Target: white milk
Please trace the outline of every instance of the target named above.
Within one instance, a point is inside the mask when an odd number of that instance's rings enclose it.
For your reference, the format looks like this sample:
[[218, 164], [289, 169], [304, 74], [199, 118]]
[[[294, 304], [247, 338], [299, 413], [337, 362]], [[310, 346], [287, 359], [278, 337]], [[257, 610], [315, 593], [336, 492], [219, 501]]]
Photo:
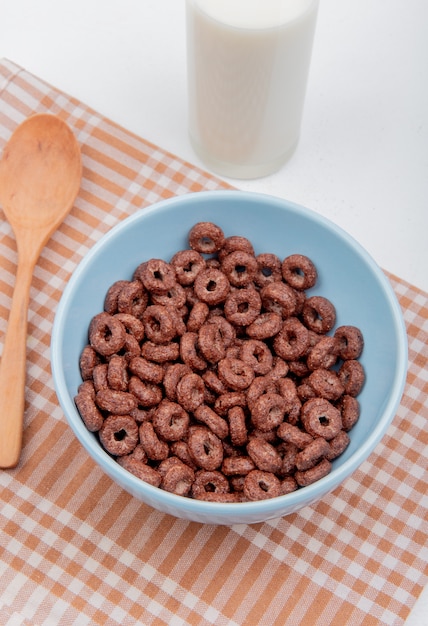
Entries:
[[278, 169], [293, 152], [298, 142], [318, 6], [318, 0], [187, 0], [188, 83], [189, 103], [189, 131], [191, 142], [196, 152], [207, 165], [222, 175], [239, 178], [252, 178], [266, 175]]

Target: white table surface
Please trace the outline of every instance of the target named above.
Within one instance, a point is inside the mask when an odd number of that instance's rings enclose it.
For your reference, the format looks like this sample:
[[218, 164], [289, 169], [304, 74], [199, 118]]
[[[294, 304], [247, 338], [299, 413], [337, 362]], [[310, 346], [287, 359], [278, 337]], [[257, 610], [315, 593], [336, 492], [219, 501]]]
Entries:
[[[300, 144], [292, 158], [278, 173], [262, 179], [230, 182], [241, 189], [262, 192], [285, 198], [311, 208], [342, 226], [364, 246], [382, 267], [428, 292], [428, 0], [321, 0]], [[186, 119], [187, 114], [184, 0], [0, 0], [0, 54], [75, 97], [126, 128], [189, 161], [201, 165], [188, 142]], [[427, 625], [428, 599], [425, 592], [405, 626]]]

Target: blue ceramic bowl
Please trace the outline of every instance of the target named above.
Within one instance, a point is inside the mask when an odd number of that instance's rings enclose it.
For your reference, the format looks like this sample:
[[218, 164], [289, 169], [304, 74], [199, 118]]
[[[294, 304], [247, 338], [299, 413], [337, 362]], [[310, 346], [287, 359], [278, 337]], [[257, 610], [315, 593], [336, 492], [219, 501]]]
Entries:
[[[401, 311], [389, 282], [375, 262], [357, 242], [334, 224], [312, 211], [283, 200], [259, 194], [234, 191], [216, 191], [191, 194], [172, 198], [138, 212], [111, 229], [90, 251], [78, 266], [66, 287], [58, 307], [54, 323], [51, 348], [53, 377], [58, 398], [71, 429], [87, 452], [108, 476], [130, 494], [154, 508], [177, 517], [204, 523], [231, 525], [237, 523], [253, 523], [288, 515], [319, 500], [347, 479], [367, 458], [384, 435], [394, 416], [402, 396], [407, 370], [407, 339]], [[105, 293], [114, 281], [130, 277], [138, 264], [152, 257], [169, 260], [177, 250], [188, 247], [187, 236], [190, 227], [197, 221], [212, 221], [221, 226], [227, 236], [238, 234], [251, 239], [257, 253], [272, 252], [282, 258], [293, 253], [306, 254], [315, 262], [319, 273], [317, 285], [310, 291], [310, 295], [323, 294], [335, 304], [337, 311], [337, 325], [348, 324], [358, 326], [364, 334], [365, 346], [361, 360], [366, 372], [366, 382], [360, 397], [361, 417], [351, 432], [351, 443], [343, 455], [333, 462], [333, 469], [328, 476], [311, 485], [284, 496], [262, 501], [234, 504], [209, 503], [175, 495], [145, 483], [126, 471], [102, 449], [95, 436], [86, 429], [75, 406], [73, 398], [81, 381], [79, 369], [79, 355], [87, 340], [88, 325], [93, 315], [102, 310]]]

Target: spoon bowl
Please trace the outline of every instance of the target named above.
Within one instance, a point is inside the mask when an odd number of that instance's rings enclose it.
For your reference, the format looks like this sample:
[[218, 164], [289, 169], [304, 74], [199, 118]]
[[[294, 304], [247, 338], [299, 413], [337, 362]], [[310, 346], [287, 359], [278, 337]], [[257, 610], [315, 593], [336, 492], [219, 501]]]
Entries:
[[34, 267], [46, 242], [71, 209], [80, 187], [82, 169], [80, 149], [75, 137], [67, 124], [55, 115], [47, 114], [36, 114], [26, 119], [14, 132], [4, 149], [0, 164], [0, 205], [15, 234], [18, 256], [18, 264], [14, 291], [0, 366], [0, 468], [14, 467], [18, 463], [21, 450], [25, 395], [27, 321], [29, 295]]

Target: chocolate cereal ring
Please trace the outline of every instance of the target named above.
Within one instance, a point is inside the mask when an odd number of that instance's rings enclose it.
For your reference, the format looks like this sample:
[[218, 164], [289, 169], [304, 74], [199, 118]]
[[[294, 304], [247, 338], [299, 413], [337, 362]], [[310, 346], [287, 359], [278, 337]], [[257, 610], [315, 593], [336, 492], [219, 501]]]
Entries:
[[129, 415], [109, 415], [105, 420], [98, 433], [102, 446], [111, 454], [117, 456], [123, 456], [131, 453], [139, 442], [139, 436], [138, 427], [134, 419]]
[[322, 437], [328, 441], [334, 438], [342, 428], [342, 423], [340, 411], [327, 400], [323, 398], [312, 398], [303, 404], [301, 412], [301, 420], [304, 427], [307, 432], [314, 437]]
[[180, 441], [170, 442], [170, 453], [177, 457], [190, 467], [196, 471], [197, 467], [190, 456], [187, 443], [183, 440], [178, 440]]
[[295, 291], [290, 286], [283, 282], [271, 282], [263, 287], [260, 294], [263, 306], [266, 311], [276, 312], [281, 315], [283, 319], [288, 318], [295, 314], [296, 304], [296, 298]]
[[207, 365], [206, 361], [199, 355], [198, 348], [198, 333], [186, 332], [181, 337], [179, 347], [181, 360], [193, 371], [202, 371], [206, 369]]
[[86, 427], [91, 432], [97, 432], [102, 426], [104, 419], [102, 414], [97, 406], [93, 397], [90, 393], [81, 391], [74, 397], [75, 404]]
[[248, 435], [247, 431], [245, 413], [243, 408], [239, 406], [236, 406], [231, 408], [228, 412], [227, 417], [229, 425], [229, 432], [231, 441], [233, 445], [238, 446], [242, 446], [246, 444], [248, 440]]
[[148, 292], [159, 294], [164, 294], [173, 288], [176, 282], [176, 277], [174, 268], [168, 263], [161, 259], [155, 259], [153, 258], [142, 264], [139, 268], [138, 274], [139, 278]]
[[151, 361], [162, 364], [171, 361], [176, 361], [180, 355], [180, 347], [178, 343], [172, 342], [164, 344], [157, 344], [151, 341], [144, 341], [141, 348], [141, 356]]
[[[193, 469], [176, 457], [172, 457], [161, 462], [159, 467], [159, 471], [162, 477], [161, 488], [168, 492], [181, 496], [185, 496], [189, 495], [196, 476]], [[166, 469], [162, 470], [162, 463], [172, 460], [173, 458], [175, 462], [170, 464]]]
[[167, 458], [169, 454], [169, 447], [167, 443], [159, 438], [151, 421], [145, 421], [139, 427], [139, 436], [140, 442], [148, 458], [155, 461], [161, 461]]
[[79, 366], [82, 380], [90, 380], [93, 375], [93, 371], [96, 365], [100, 363], [100, 357], [94, 348], [90, 345], [86, 345], [83, 349], [80, 355], [79, 362]]
[[342, 423], [343, 429], [347, 431], [351, 430], [358, 420], [360, 415], [360, 405], [358, 400], [353, 396], [345, 394], [340, 398], [337, 408], [341, 411]]
[[144, 326], [145, 336], [154, 343], [159, 344], [169, 343], [176, 336], [176, 326], [175, 321], [170, 312], [170, 308], [160, 305], [149, 305], [143, 313], [142, 321]]
[[236, 340], [236, 331], [233, 325], [229, 322], [221, 315], [211, 315], [207, 321], [207, 324], [211, 324], [217, 327], [219, 331], [222, 340], [226, 348], [228, 348], [234, 344]]
[[364, 340], [363, 335], [360, 329], [354, 326], [346, 325], [336, 328], [334, 335], [339, 343], [338, 348], [338, 352], [341, 359], [346, 360], [354, 360], [360, 358], [364, 345]]
[[167, 398], [172, 401], [177, 401], [177, 387], [178, 383], [183, 376], [192, 372], [191, 368], [184, 364], [180, 363], [172, 363], [167, 366], [164, 374], [163, 381], [163, 385]]
[[207, 470], [216, 470], [221, 466], [223, 459], [223, 446], [221, 440], [208, 428], [204, 426], [192, 426], [189, 430], [188, 443], [189, 453], [194, 462], [199, 468]]
[[142, 321], [138, 318], [131, 314], [125, 313], [117, 313], [113, 316], [120, 321], [124, 327], [126, 332], [131, 336], [135, 338], [137, 342], [141, 342], [144, 337], [144, 327]]
[[306, 300], [303, 307], [302, 317], [306, 327], [320, 334], [326, 334], [332, 329], [336, 321], [336, 311], [334, 305], [327, 298], [320, 296], [312, 296]]
[[252, 437], [246, 447], [248, 454], [258, 469], [269, 472], [275, 473], [279, 471], [282, 465], [282, 459], [275, 447], [266, 441], [258, 437]]
[[350, 442], [350, 436], [344, 431], [346, 430], [341, 430], [335, 437], [328, 442], [329, 446], [329, 451], [325, 454], [325, 458], [331, 461], [338, 457], [345, 451], [348, 446]]
[[282, 458], [281, 468], [278, 472], [278, 476], [283, 477], [291, 476], [296, 470], [296, 459], [299, 449], [296, 445], [291, 443], [284, 442], [279, 445], [277, 449]]
[[226, 417], [230, 409], [236, 406], [245, 407], [247, 403], [245, 393], [241, 391], [229, 391], [218, 396], [216, 400], [215, 399], [214, 410], [221, 416]]
[[148, 407], [144, 409], [137, 406], [137, 408], [133, 409], [129, 414], [133, 417], [138, 424], [140, 424], [145, 421], [151, 421], [152, 419], [153, 414], [154, 410], [154, 407]]
[[311, 468], [307, 470], [303, 471], [296, 471], [295, 475], [295, 479], [297, 483], [300, 487], [304, 487], [309, 485], [319, 480], [329, 474], [331, 470], [331, 462], [324, 458], [318, 464]]
[[225, 358], [218, 362], [218, 375], [221, 381], [229, 388], [236, 391], [241, 391], [247, 389], [253, 381], [255, 375], [252, 367], [240, 359], [232, 358]]
[[281, 265], [281, 261], [277, 256], [271, 253], [261, 253], [256, 257], [257, 269], [254, 279], [255, 284], [260, 288], [272, 282], [279, 282], [282, 280]]
[[298, 396], [297, 391], [297, 386], [296, 381], [289, 377], [280, 378], [277, 382], [277, 387], [278, 391], [282, 396], [286, 402], [286, 404], [290, 404], [296, 400]]
[[243, 251], [237, 250], [224, 257], [221, 263], [221, 269], [229, 280], [230, 284], [236, 287], [246, 287], [252, 283], [256, 275], [258, 268], [257, 261], [253, 255]]
[[197, 222], [191, 229], [189, 233], [189, 244], [192, 249], [202, 254], [212, 254], [219, 251], [222, 248], [225, 238], [223, 231], [219, 226], [211, 222]]
[[214, 257], [211, 257], [206, 259], [206, 268], [214, 268], [220, 270], [221, 270], [221, 264], [219, 260], [218, 256]]
[[177, 402], [187, 411], [193, 412], [203, 403], [205, 394], [205, 387], [203, 379], [197, 373], [189, 373], [182, 376], [177, 384], [176, 396], [177, 394]]
[[89, 394], [92, 399], [95, 400], [96, 393], [93, 381], [91, 380], [86, 380], [82, 382], [81, 382], [79, 386], [78, 387], [78, 393], [85, 393]]
[[294, 289], [294, 293], [296, 298], [295, 316], [300, 316], [303, 310], [303, 308], [307, 298], [306, 292], [303, 290]]
[[93, 374], [93, 380], [94, 388], [96, 392], [100, 391], [102, 389], [109, 389], [108, 376], [108, 363], [101, 363], [94, 367]]
[[256, 467], [251, 457], [247, 456], [229, 456], [224, 459], [221, 469], [223, 473], [227, 476], [245, 476]]
[[107, 376], [108, 386], [112, 389], [122, 391], [127, 391], [129, 379], [127, 361], [125, 357], [116, 354], [111, 356], [107, 368]]
[[293, 476], [288, 476], [281, 480], [280, 489], [280, 495], [285, 495], [292, 492], [297, 490], [298, 489], [298, 485], [296, 481]]
[[227, 388], [225, 384], [219, 379], [215, 371], [211, 370], [206, 370], [202, 375], [206, 388], [212, 392], [216, 395], [220, 395], [227, 392]]
[[272, 359], [272, 367], [268, 374], [272, 381], [278, 382], [288, 375], [289, 369], [288, 363], [281, 358], [276, 355]]
[[160, 487], [161, 483], [161, 477], [158, 471], [153, 468], [146, 463], [133, 457], [132, 454], [124, 456], [118, 458], [117, 461], [121, 466], [141, 480], [155, 487]]
[[164, 305], [166, 306], [170, 315], [173, 320], [175, 327], [175, 332], [176, 336], [180, 336], [186, 332], [187, 328], [186, 324], [185, 319], [188, 313], [188, 309], [187, 304], [180, 308], [176, 308], [170, 304]]
[[112, 315], [118, 312], [118, 298], [119, 294], [124, 286], [131, 282], [127, 280], [118, 280], [109, 287], [106, 294], [104, 301], [104, 311]]
[[278, 334], [282, 326], [282, 316], [274, 312], [262, 312], [251, 324], [246, 327], [246, 334], [251, 338], [261, 340], [271, 338]]
[[183, 462], [179, 458], [174, 455], [170, 455], [165, 459], [161, 461], [157, 467], [157, 469], [162, 477], [163, 478], [172, 467], [182, 466]]
[[230, 487], [229, 482], [225, 476], [219, 470], [210, 471], [204, 470], [200, 470], [195, 473], [195, 479], [192, 488], [192, 496], [197, 499], [202, 498], [208, 493], [213, 494], [225, 494], [230, 492]]
[[208, 268], [199, 272], [195, 280], [194, 287], [194, 292], [198, 299], [206, 303], [211, 306], [215, 306], [225, 301], [230, 291], [230, 285], [229, 281], [225, 275], [221, 270], [214, 268]]
[[[210, 363], [216, 363], [226, 356], [226, 346], [220, 324], [211, 322], [211, 320], [201, 326], [198, 333], [198, 346], [203, 357]], [[213, 321], [218, 319], [225, 321], [224, 318], [217, 317], [219, 318], [213, 318]]]
[[254, 288], [243, 288], [232, 292], [228, 295], [224, 304], [224, 313], [227, 320], [236, 326], [248, 326], [254, 322], [260, 314], [262, 303], [259, 293]]
[[312, 398], [317, 397], [317, 393], [306, 378], [302, 383], [298, 385], [297, 390], [298, 396], [301, 402], [304, 402]]
[[177, 310], [182, 308], [186, 303], [186, 293], [183, 286], [176, 282], [169, 290], [163, 293], [159, 294], [152, 294], [152, 303], [161, 305], [174, 307]]
[[141, 321], [132, 315], [123, 313], [118, 313], [113, 316], [118, 319], [123, 325], [126, 331], [125, 344], [121, 351], [121, 353], [128, 361], [140, 354], [140, 343], [144, 336], [144, 327]]
[[268, 346], [262, 341], [253, 339], [249, 339], [243, 343], [239, 352], [241, 360], [250, 364], [256, 375], [263, 375], [267, 374], [272, 370], [273, 358], [272, 354]]
[[365, 381], [365, 374], [364, 369], [360, 361], [356, 360], [346, 360], [339, 369], [338, 376], [344, 388], [344, 392], [348, 395], [356, 397], [361, 391]]
[[302, 430], [297, 426], [291, 424], [287, 422], [283, 422], [277, 430], [277, 435], [286, 442], [290, 444], [294, 444], [297, 448], [302, 449], [306, 447], [314, 438], [308, 433]]
[[119, 313], [124, 313], [132, 315], [138, 318], [140, 318], [144, 311], [148, 303], [148, 295], [142, 283], [138, 280], [134, 280], [124, 285], [118, 294], [117, 301], [117, 309]]
[[188, 414], [183, 407], [164, 398], [157, 406], [154, 412], [152, 422], [156, 433], [164, 440], [169, 442], [174, 441], [178, 441], [184, 439], [187, 435], [190, 420]]
[[298, 318], [294, 317], [290, 317], [283, 322], [280, 332], [274, 337], [273, 346], [276, 354], [287, 361], [295, 361], [305, 354], [307, 350], [309, 342], [309, 333], [306, 327], [302, 324]]
[[159, 386], [151, 382], [142, 380], [137, 376], [131, 376], [129, 382], [128, 389], [130, 393], [135, 399], [137, 404], [143, 407], [148, 408], [158, 405], [162, 398], [162, 391]]
[[210, 310], [208, 305], [204, 302], [198, 300], [192, 307], [188, 316], [187, 323], [187, 330], [190, 332], [198, 332], [201, 327], [207, 320]]
[[283, 397], [276, 393], [268, 392], [258, 397], [251, 406], [251, 418], [252, 422], [256, 428], [263, 432], [268, 432], [279, 426], [283, 421], [285, 413], [285, 401]]
[[337, 373], [333, 370], [323, 368], [319, 368], [310, 374], [308, 381], [310, 385], [315, 392], [317, 396], [331, 401], [338, 400], [344, 393], [345, 389]]
[[329, 369], [337, 362], [338, 356], [338, 346], [339, 348], [338, 340], [334, 337], [327, 335], [321, 337], [319, 341], [309, 350], [306, 360], [307, 365], [310, 370], [314, 370], [321, 368]]
[[253, 246], [251, 242], [248, 238], [241, 236], [237, 235], [233, 235], [225, 238], [222, 248], [218, 252], [218, 257], [220, 264], [224, 257], [235, 251], [242, 251], [252, 255], [254, 255], [254, 250]]
[[200, 404], [193, 413], [196, 420], [204, 424], [221, 440], [225, 439], [229, 434], [229, 427], [227, 421], [217, 414], [215, 411], [205, 404]]
[[296, 466], [299, 471], [304, 471], [317, 465], [320, 460], [328, 455], [330, 451], [330, 444], [323, 438], [319, 437], [314, 439], [302, 450], [296, 455]]
[[119, 320], [106, 312], [102, 312], [94, 316], [90, 322], [89, 331], [89, 340], [90, 344], [98, 354], [108, 357], [120, 351], [124, 346], [126, 338], [126, 332], [124, 327]]
[[247, 474], [244, 481], [244, 494], [248, 500], [253, 501], [262, 500], [279, 496], [281, 492], [281, 484], [279, 479], [273, 473], [255, 469]]
[[126, 335], [124, 348], [122, 349], [121, 353], [126, 359], [128, 361], [135, 357], [139, 355], [141, 350], [139, 342], [135, 338], [135, 337], [127, 333]]
[[300, 417], [301, 403], [298, 393], [298, 389], [295, 383], [292, 379], [287, 377], [288, 378], [281, 378], [277, 384], [277, 388], [280, 395], [284, 398], [285, 406], [284, 420], [294, 425], [298, 422]]
[[315, 265], [307, 256], [300, 254], [292, 254], [283, 260], [281, 268], [282, 275], [285, 281], [293, 288], [299, 290], [305, 290], [314, 286], [317, 280], [317, 271]]
[[243, 501], [244, 501], [245, 496], [243, 496], [243, 492], [245, 476], [241, 476], [238, 475], [234, 476], [230, 476], [227, 478], [229, 482], [232, 493], [238, 493], [242, 495]]
[[96, 404], [101, 410], [118, 415], [125, 415], [137, 407], [137, 400], [133, 394], [125, 391], [120, 391], [109, 389], [102, 389], [96, 393]]
[[246, 391], [246, 396], [248, 408], [251, 410], [253, 406], [255, 401], [264, 394], [270, 393], [276, 393], [277, 389], [275, 383], [270, 376], [256, 376], [250, 386]]
[[165, 371], [163, 366], [159, 364], [150, 361], [140, 356], [132, 358], [129, 362], [129, 370], [143, 381], [159, 384], [163, 381]]
[[307, 365], [306, 360], [303, 355], [303, 358], [298, 358], [295, 360], [288, 360], [287, 362], [289, 369], [290, 374], [294, 375], [297, 379], [301, 379], [309, 375], [311, 371]]
[[193, 284], [198, 273], [203, 269], [205, 269], [206, 261], [198, 251], [189, 249], [179, 251], [173, 256], [170, 262], [175, 271], [177, 282], [183, 286], [188, 286]]

